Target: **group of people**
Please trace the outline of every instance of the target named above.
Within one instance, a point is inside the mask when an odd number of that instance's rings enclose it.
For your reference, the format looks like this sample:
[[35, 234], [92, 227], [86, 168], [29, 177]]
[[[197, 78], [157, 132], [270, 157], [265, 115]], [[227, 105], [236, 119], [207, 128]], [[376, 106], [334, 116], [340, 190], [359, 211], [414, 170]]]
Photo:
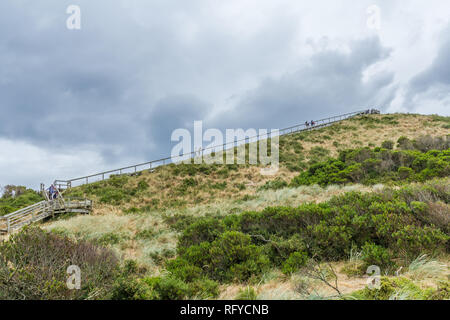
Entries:
[[50, 200], [53, 200], [57, 198], [58, 192], [58, 191], [54, 185], [53, 184], [47, 189], [48, 191], [48, 196]]
[[368, 109], [364, 112], [361, 113], [363, 114], [380, 114], [380, 111], [376, 109]]
[[305, 124], [306, 127], [313, 126], [316, 124], [312, 119], [311, 122], [306, 121]]

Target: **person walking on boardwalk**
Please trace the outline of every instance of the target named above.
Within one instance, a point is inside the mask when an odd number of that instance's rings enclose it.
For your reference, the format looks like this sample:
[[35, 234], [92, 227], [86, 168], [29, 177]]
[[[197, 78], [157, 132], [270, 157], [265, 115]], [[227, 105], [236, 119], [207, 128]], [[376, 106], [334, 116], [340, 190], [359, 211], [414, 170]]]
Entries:
[[49, 199], [51, 200], [56, 199], [57, 191], [54, 185], [52, 184], [49, 188]]

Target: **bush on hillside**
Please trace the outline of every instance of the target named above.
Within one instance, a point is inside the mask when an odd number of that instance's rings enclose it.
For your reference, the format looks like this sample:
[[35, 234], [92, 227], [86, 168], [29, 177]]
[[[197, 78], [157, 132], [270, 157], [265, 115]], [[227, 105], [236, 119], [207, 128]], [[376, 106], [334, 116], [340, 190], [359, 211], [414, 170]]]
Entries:
[[310, 257], [323, 261], [334, 261], [346, 259], [355, 247], [363, 253], [364, 267], [374, 264], [380, 266], [386, 272], [393, 272], [397, 263], [405, 263], [424, 253], [433, 254], [448, 253], [450, 237], [448, 233], [447, 225], [441, 215], [437, 215], [435, 206], [440, 203], [446, 206], [450, 200], [447, 180], [432, 180], [424, 185], [411, 186], [398, 189], [385, 189], [381, 192], [369, 193], [350, 192], [333, 198], [328, 202], [317, 204], [304, 204], [298, 207], [270, 207], [258, 212], [250, 211], [218, 218], [203, 218], [186, 226], [178, 242], [179, 257], [168, 264], [168, 270], [176, 277], [189, 282], [198, 278], [203, 274], [214, 280], [223, 281], [246, 281], [259, 276], [270, 267], [276, 267], [287, 273], [295, 272]]
[[394, 146], [394, 142], [389, 140], [387, 140], [383, 142], [381, 146], [382, 148], [392, 150]]
[[366, 271], [367, 267], [372, 266], [370, 265], [375, 265], [381, 268], [381, 270], [385, 272], [391, 270], [395, 266], [395, 262], [393, 262], [392, 258], [392, 254], [385, 248], [381, 246], [371, 243], [366, 243], [362, 248], [362, 259], [364, 263], [361, 267], [362, 267], [362, 271]]
[[41, 194], [35, 191], [22, 186], [10, 186], [12, 185], [4, 187], [4, 192], [0, 200], [0, 216], [2, 216], [28, 206], [36, 203], [40, 201], [44, 200]]
[[276, 178], [276, 179], [271, 181], [267, 181], [264, 185], [259, 188], [258, 190], [277, 190], [282, 189], [288, 186], [288, 184], [287, 182], [280, 178]]
[[[182, 240], [179, 245], [179, 251], [182, 254], [176, 259], [168, 262], [167, 268], [174, 276], [187, 281], [192, 281], [200, 277], [200, 275], [205, 274], [211, 279], [227, 282], [234, 280], [243, 281], [250, 279], [253, 275], [257, 275], [264, 271], [271, 264], [268, 258], [263, 252], [263, 247], [257, 246], [253, 244], [250, 236], [236, 231], [226, 231], [214, 240], [210, 242], [205, 241], [198, 244], [193, 244]], [[205, 238], [210, 237], [209, 233]]]
[[[334, 184], [356, 183], [371, 184], [400, 181], [423, 181], [438, 177], [444, 177], [450, 175], [450, 149], [440, 150], [429, 150], [425, 152], [425, 147], [423, 151], [417, 150], [397, 150], [395, 151], [383, 148], [367, 148], [351, 149], [345, 150], [340, 153], [338, 158], [331, 158], [325, 161], [311, 165], [308, 169], [293, 179], [291, 183], [292, 186], [309, 185], [317, 184], [323, 186]], [[436, 143], [432, 146], [437, 146]]]
[[285, 262], [282, 267], [282, 272], [285, 274], [292, 274], [305, 265], [308, 259], [308, 255], [304, 252], [293, 252]]
[[[100, 299], [106, 297], [118, 273], [119, 267], [118, 260], [112, 251], [83, 241], [76, 242], [65, 237], [43, 231], [37, 228], [26, 228], [12, 236], [9, 241], [0, 243], [0, 299], [26, 299], [30, 300], [65, 299]], [[66, 285], [67, 276], [67, 268], [72, 265], [77, 265], [81, 270], [81, 290], [69, 290]]]

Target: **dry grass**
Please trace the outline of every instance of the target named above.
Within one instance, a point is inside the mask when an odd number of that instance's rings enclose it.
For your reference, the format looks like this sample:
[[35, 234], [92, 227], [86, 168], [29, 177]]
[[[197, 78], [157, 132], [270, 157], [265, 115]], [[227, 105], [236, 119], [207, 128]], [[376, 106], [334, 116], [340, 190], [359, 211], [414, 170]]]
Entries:
[[413, 280], [422, 280], [442, 278], [448, 278], [450, 275], [448, 263], [442, 262], [431, 258], [426, 255], [421, 255], [412, 262], [409, 266], [405, 276]]
[[158, 214], [153, 212], [145, 215], [124, 215], [121, 213], [114, 213], [102, 215], [82, 215], [67, 219], [48, 223], [43, 226], [44, 229], [62, 233], [76, 239], [83, 239], [93, 241], [105, 241], [104, 244], [111, 246], [122, 259], [135, 259], [156, 272], [160, 269], [152, 258], [152, 254], [160, 254], [165, 251], [175, 251], [177, 236], [165, 223], [162, 217]]
[[295, 188], [286, 188], [278, 190], [268, 190], [256, 192], [253, 197], [246, 201], [233, 199], [222, 201], [217, 201], [213, 203], [178, 209], [169, 209], [164, 212], [169, 215], [176, 214], [188, 215], [198, 217], [205, 216], [206, 214], [211, 215], [223, 216], [231, 213], [235, 214], [245, 211], [258, 211], [270, 206], [290, 206], [295, 207], [305, 203], [317, 203], [324, 202], [338, 195], [353, 191], [370, 192], [382, 189], [383, 185], [367, 186], [360, 185], [342, 186], [338, 186], [334, 185], [323, 188], [319, 186], [316, 185], [312, 186], [302, 186]]
[[[292, 275], [288, 277], [277, 270], [273, 270], [268, 280], [264, 282], [264, 277], [262, 282], [251, 287], [257, 294], [257, 299], [262, 300], [296, 300], [319, 299], [332, 299], [336, 298], [336, 291], [325, 284], [321, 281], [308, 278], [301, 272]], [[401, 276], [411, 280], [422, 289], [433, 288], [437, 288], [439, 281], [448, 281], [450, 276], [449, 271], [449, 257], [443, 256], [438, 259], [431, 259], [426, 256], [422, 256], [417, 258]], [[348, 265], [349, 261], [356, 264], [357, 260], [330, 263], [336, 273], [338, 279], [337, 284], [340, 291], [344, 297], [351, 298], [349, 295], [354, 292], [366, 288], [368, 276], [349, 276], [341, 270]], [[238, 295], [240, 291], [247, 288], [247, 284], [222, 285], [219, 299], [224, 300], [233, 299]], [[308, 295], [303, 294], [298, 290], [299, 286], [306, 286], [311, 293]], [[394, 299], [402, 299], [402, 295], [400, 292]], [[404, 298], [409, 299], [406, 295]]]
[[[305, 277], [301, 272], [288, 276], [284, 275], [276, 269], [271, 272], [271, 278], [258, 284], [251, 286], [255, 291], [259, 300], [297, 300], [320, 299], [330, 299], [336, 295], [335, 291], [321, 281], [316, 280]], [[367, 277], [349, 277], [338, 271], [345, 264], [342, 262], [330, 263], [336, 271], [338, 279], [338, 285], [339, 289], [343, 295], [348, 295], [355, 291], [362, 289], [366, 286]], [[247, 284], [233, 284], [221, 286], [220, 300], [226, 300], [233, 299], [238, 295], [240, 291], [247, 288]], [[297, 288], [300, 286], [307, 286], [311, 294], [306, 295]]]

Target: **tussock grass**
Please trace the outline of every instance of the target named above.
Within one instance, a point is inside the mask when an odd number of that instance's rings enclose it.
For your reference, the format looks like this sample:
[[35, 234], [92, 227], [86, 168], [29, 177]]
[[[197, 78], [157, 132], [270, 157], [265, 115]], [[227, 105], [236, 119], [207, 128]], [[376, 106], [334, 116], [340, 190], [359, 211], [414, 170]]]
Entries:
[[43, 228], [51, 231], [64, 234], [73, 238], [87, 240], [103, 244], [112, 248], [124, 259], [135, 259], [139, 262], [157, 271], [158, 269], [157, 260], [160, 255], [168, 255], [176, 249], [176, 234], [164, 221], [161, 215], [153, 212], [142, 215], [123, 215], [119, 214], [99, 215], [86, 215], [74, 217], [70, 219], [57, 221], [46, 224]]
[[254, 211], [261, 210], [269, 206], [299, 206], [300, 204], [313, 202], [318, 203], [326, 201], [337, 195], [353, 191], [369, 192], [382, 189], [382, 185], [373, 186], [373, 187], [356, 184], [357, 185], [342, 186], [332, 185], [325, 188], [316, 185], [310, 186], [302, 186], [294, 188], [286, 188], [278, 190], [266, 190], [257, 192], [254, 197], [247, 200], [232, 200], [213, 203], [206, 205], [202, 205], [180, 209], [168, 210], [165, 213], [169, 215], [178, 214], [199, 217], [210, 215], [222, 216], [232, 213], [239, 213], [245, 211]]
[[408, 270], [405, 275], [411, 279], [416, 280], [422, 280], [428, 278], [441, 278], [448, 274], [448, 265], [437, 260], [432, 259], [425, 254], [418, 257], [409, 265]]

